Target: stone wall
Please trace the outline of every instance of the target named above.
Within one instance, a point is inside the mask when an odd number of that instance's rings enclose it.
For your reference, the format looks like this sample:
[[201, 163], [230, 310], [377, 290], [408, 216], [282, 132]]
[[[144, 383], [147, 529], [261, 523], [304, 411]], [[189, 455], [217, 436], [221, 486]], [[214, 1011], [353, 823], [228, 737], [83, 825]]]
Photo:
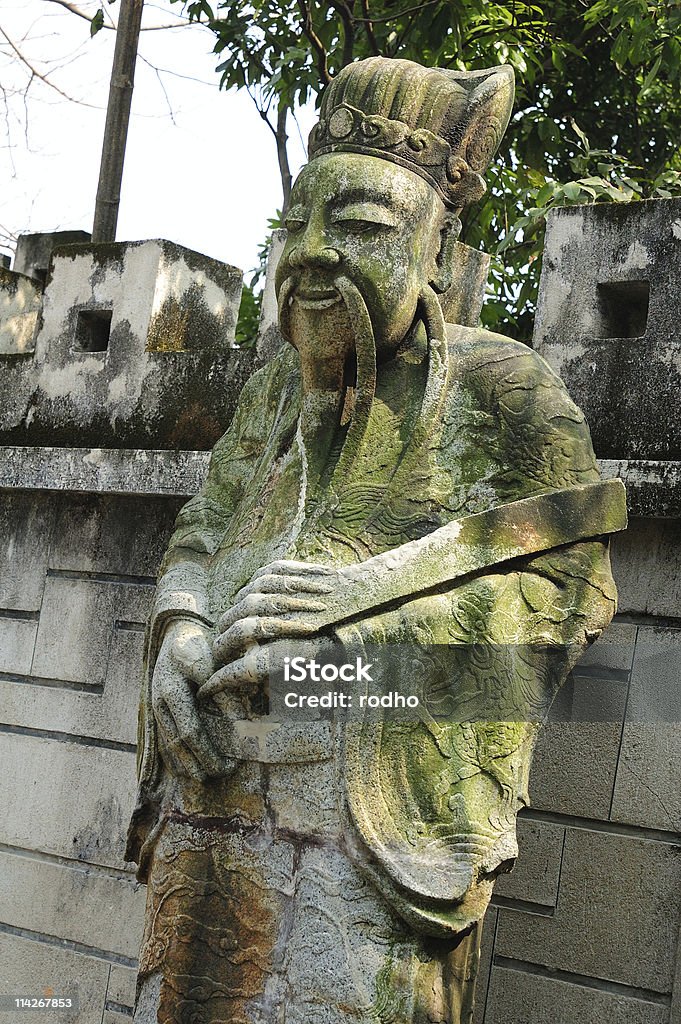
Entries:
[[[0, 587], [0, 994], [79, 993], [80, 1009], [67, 1019], [82, 1024], [123, 1024], [131, 1015], [146, 894], [123, 859], [127, 827], [135, 797], [137, 710], [145, 625], [159, 564], [179, 508], [201, 486], [213, 441], [225, 430], [241, 387], [252, 368], [249, 356], [233, 349], [241, 272], [162, 241], [100, 247], [83, 244], [50, 252], [49, 238], [30, 236], [21, 243], [15, 263], [25, 272], [0, 271]], [[98, 347], [83, 341], [82, 327], [107, 328]], [[27, 1012], [21, 1017], [28, 1024], [62, 1018]]]
[[[0, 563], [0, 849], [0, 993], [63, 989], [77, 982], [81, 1001], [76, 1024], [122, 1024], [130, 1018], [145, 897], [123, 855], [125, 830], [134, 798], [136, 718], [144, 624], [160, 559], [178, 507], [201, 485], [215, 431], [224, 429], [251, 363], [231, 347], [238, 297], [235, 275], [158, 241], [96, 252], [87, 245], [57, 253], [43, 285], [23, 274], [0, 278]], [[626, 263], [606, 262], [605, 237], [625, 253], [664, 223], [671, 232], [681, 210], [664, 202], [617, 209], [608, 228], [599, 221], [611, 207], [576, 209], [555, 214], [549, 230], [535, 345], [564, 376], [578, 402], [589, 409], [605, 475], [625, 475], [634, 514], [631, 528], [613, 544], [614, 571], [621, 592], [618, 619], [579, 666], [541, 740], [532, 778], [533, 807], [520, 817], [521, 858], [514, 873], [500, 880], [486, 927], [476, 1024], [677, 1024], [681, 1019], [681, 772], [681, 611], [681, 552], [676, 453], [659, 445], [643, 421], [627, 424], [640, 433], [635, 447], [600, 444], [610, 406], [625, 388], [624, 404], [648, 386], [645, 359], [629, 374], [607, 349], [636, 349], [638, 337], [606, 338], [592, 294], [626, 277]], [[663, 263], [638, 259], [636, 281], [649, 280], [646, 344], [653, 347], [661, 326], [652, 317], [681, 275], [670, 241]], [[112, 311], [106, 349], [84, 352], [78, 334], [78, 313]], [[151, 331], [160, 296], [175, 295], [173, 310], [201, 308], [209, 275], [225, 285], [212, 294], [215, 316], [169, 316]], [[599, 373], [619, 372], [618, 385], [599, 406], [585, 388], [592, 350], [600, 352]], [[126, 289], [115, 290], [133, 262], [145, 268], [131, 315], [116, 304], [130, 299]], [[275, 306], [266, 304], [260, 348], [263, 356], [276, 348]], [[189, 400], [200, 403], [190, 426], [174, 423]], [[79, 410], [72, 397], [85, 373], [89, 383]], [[670, 328], [665, 345], [674, 360], [680, 351]], [[630, 314], [626, 331], [641, 329], [641, 314]], [[25, 1024], [45, 1024], [45, 1014], [24, 1014]], [[131, 364], [124, 388], [119, 379], [126, 359]], [[577, 325], [569, 313], [592, 308]], [[54, 402], [55, 373], [65, 398]], [[470, 288], [479, 291], [479, 271], [473, 268]], [[660, 403], [675, 397], [656, 385]]]

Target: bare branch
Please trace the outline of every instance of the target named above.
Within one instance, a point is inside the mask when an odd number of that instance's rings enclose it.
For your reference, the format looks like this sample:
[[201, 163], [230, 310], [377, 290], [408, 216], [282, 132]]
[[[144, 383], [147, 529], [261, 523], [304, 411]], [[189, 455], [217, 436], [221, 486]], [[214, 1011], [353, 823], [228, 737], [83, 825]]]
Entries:
[[0, 33], [19, 59], [29, 71], [32, 78], [37, 78], [64, 98], [72, 102], [94, 109], [102, 109], [96, 105], [88, 103], [71, 96], [65, 92], [48, 79], [47, 75], [40, 72], [30, 62], [0, 26]]
[[[44, 0], [44, 2], [54, 3], [62, 7], [91, 24], [95, 17], [89, 15], [69, 0]], [[183, 28], [191, 24], [198, 24], [198, 22], [191, 22], [187, 19], [179, 22], [152, 26], [143, 26], [141, 31], [155, 31], [179, 28]], [[115, 31], [116, 27], [115, 24], [105, 24], [101, 26], [104, 29]]]
[[260, 116], [271, 132], [276, 140], [277, 136], [276, 130], [270, 121], [268, 115], [269, 108], [263, 109], [258, 101], [256, 93], [251, 91], [251, 88], [247, 85], [246, 90], [249, 96], [252, 100]]
[[170, 99], [161, 76], [160, 69], [142, 55], [138, 53], [138, 59], [140, 60], [154, 71], [166, 102], [171, 123], [176, 127], [176, 122]]

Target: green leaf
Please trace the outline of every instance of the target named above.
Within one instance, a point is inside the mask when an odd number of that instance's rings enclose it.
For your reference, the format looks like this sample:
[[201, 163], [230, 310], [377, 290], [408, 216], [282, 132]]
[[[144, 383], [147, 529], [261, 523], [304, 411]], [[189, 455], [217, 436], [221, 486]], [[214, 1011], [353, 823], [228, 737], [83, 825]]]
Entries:
[[656, 79], [662, 63], [662, 53], [657, 58], [652, 67], [646, 76], [639, 92], [639, 99], [643, 99]]
[[548, 201], [554, 197], [555, 187], [553, 183], [546, 183], [538, 192], [535, 200], [537, 207], [544, 207]]
[[578, 201], [580, 197], [581, 187], [580, 183], [575, 181], [566, 183], [561, 187], [566, 198], [571, 201]]
[[90, 38], [94, 37], [103, 27], [104, 23], [103, 9], [97, 10], [90, 23]]
[[570, 119], [570, 123], [575, 133], [580, 140], [587, 154], [590, 152], [590, 144], [588, 139], [585, 133], [581, 129], [572, 116]]

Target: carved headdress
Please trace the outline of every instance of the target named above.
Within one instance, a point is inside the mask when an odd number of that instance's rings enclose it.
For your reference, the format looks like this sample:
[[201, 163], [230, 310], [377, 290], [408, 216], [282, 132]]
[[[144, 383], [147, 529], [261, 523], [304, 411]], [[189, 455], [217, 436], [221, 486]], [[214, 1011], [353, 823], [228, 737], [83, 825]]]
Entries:
[[449, 208], [458, 209], [481, 198], [486, 187], [482, 176], [500, 142], [509, 121], [514, 95], [514, 73], [509, 65], [470, 72], [423, 67], [411, 61], [374, 57], [347, 66], [333, 79], [323, 95], [319, 120], [309, 137], [309, 159], [333, 152], [356, 152], [388, 160], [414, 171], [431, 184]]

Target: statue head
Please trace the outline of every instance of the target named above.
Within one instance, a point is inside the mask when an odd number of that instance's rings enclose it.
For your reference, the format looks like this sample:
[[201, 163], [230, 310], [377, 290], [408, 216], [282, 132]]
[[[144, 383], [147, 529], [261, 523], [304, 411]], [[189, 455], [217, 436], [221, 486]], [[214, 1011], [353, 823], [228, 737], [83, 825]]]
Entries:
[[281, 327], [285, 337], [301, 351], [307, 346], [328, 348], [332, 358], [347, 358], [353, 351], [358, 328], [357, 303], [349, 295], [359, 292], [371, 328], [376, 359], [380, 362], [393, 356], [415, 323], [424, 290], [441, 294], [451, 285], [454, 245], [460, 229], [459, 212], [486, 191], [482, 174], [497, 147], [508, 122], [513, 99], [513, 71], [506, 65], [473, 73], [421, 67], [413, 62], [376, 57], [349, 65], [341, 71], [324, 92], [319, 121], [309, 136], [309, 161], [293, 187], [286, 219], [288, 238], [277, 272]]

